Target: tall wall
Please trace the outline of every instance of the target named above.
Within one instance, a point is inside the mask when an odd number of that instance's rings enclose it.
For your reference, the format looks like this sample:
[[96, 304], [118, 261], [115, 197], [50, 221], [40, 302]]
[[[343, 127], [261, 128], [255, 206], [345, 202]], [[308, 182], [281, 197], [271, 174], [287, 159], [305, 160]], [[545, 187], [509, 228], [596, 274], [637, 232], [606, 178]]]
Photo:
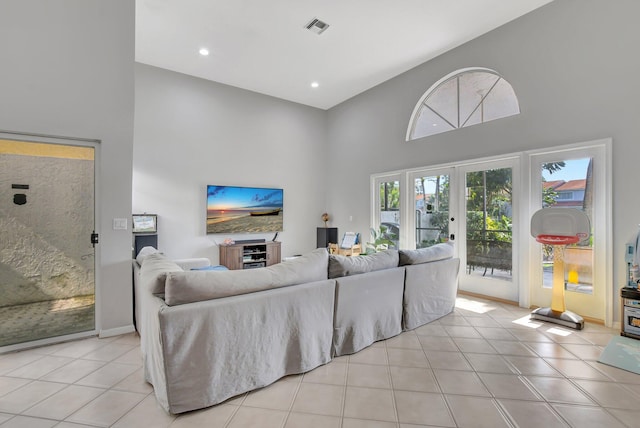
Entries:
[[112, 230], [113, 218], [129, 218], [131, 213], [131, 178], [134, 102], [134, 53], [135, 3], [129, 0], [60, 0], [53, 2], [46, 0], [7, 0], [2, 2], [0, 17], [0, 51], [3, 57], [0, 72], [0, 130], [99, 140], [97, 172], [98, 222], [96, 226], [101, 235], [96, 257], [99, 292], [96, 311], [98, 326], [103, 334], [113, 334], [132, 330], [131, 255], [131, 231]]
[[[337, 226], [365, 232], [369, 227], [370, 196], [369, 179], [371, 174], [415, 167], [434, 165], [470, 159], [611, 137], [613, 141], [613, 207], [614, 293], [625, 282], [624, 244], [635, 236], [640, 222], [640, 199], [637, 195], [640, 132], [637, 123], [640, 88], [633, 74], [640, 68], [640, 56], [635, 54], [640, 44], [640, 33], [636, 22], [640, 12], [640, 1], [620, 0], [612, 3], [598, 0], [557, 0], [330, 109], [328, 120], [328, 153], [332, 163], [331, 174], [327, 174], [328, 210], [335, 216]], [[405, 137], [410, 116], [417, 101], [432, 84], [454, 70], [474, 66], [491, 68], [499, 72], [513, 85], [520, 102], [520, 115], [429, 137], [407, 143]]]
[[217, 245], [227, 238], [237, 239], [272, 238], [274, 234], [206, 235], [206, 184], [219, 185], [284, 188], [284, 232], [279, 235], [283, 257], [315, 249], [315, 228], [322, 225], [321, 215], [325, 210], [325, 184], [327, 172], [326, 141], [326, 112], [316, 109], [193, 77], [141, 64], [136, 64], [136, 92], [133, 182], [133, 208], [135, 212], [158, 213], [158, 244], [161, 251], [173, 258], [208, 257], [215, 263], [220, 260]]

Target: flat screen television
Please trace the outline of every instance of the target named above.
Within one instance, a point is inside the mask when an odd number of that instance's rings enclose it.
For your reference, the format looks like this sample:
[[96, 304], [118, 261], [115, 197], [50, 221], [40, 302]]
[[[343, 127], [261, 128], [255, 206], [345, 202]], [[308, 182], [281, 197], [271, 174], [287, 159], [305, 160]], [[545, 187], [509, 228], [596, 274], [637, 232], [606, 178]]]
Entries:
[[255, 233], [278, 232], [283, 231], [283, 189], [207, 185], [207, 213], [206, 228], [208, 234], [223, 233], [227, 234], [238, 233]]
[[145, 233], [150, 234], [157, 233], [157, 214], [132, 214], [132, 232], [141, 234]]

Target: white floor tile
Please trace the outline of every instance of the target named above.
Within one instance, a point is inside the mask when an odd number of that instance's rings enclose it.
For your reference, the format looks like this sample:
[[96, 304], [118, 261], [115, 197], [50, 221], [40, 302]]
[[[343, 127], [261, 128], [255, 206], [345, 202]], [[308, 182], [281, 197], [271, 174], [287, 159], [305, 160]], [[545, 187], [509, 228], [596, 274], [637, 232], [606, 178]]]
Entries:
[[63, 420], [70, 415], [106, 391], [102, 389], [74, 385], [70, 385], [28, 409], [23, 414], [36, 417], [52, 419]]
[[108, 427], [112, 425], [144, 399], [146, 395], [121, 391], [113, 391], [109, 390], [92, 401], [67, 418], [67, 421], [72, 422], [103, 427]]
[[558, 404], [552, 405], [560, 415], [568, 421], [573, 427], [588, 428], [599, 428], [603, 427], [610, 428], [625, 428], [625, 426], [602, 408], [582, 406], [574, 406]]
[[0, 411], [4, 412], [17, 414], [22, 412], [32, 406], [54, 394], [64, 388], [66, 385], [57, 383], [38, 381], [34, 381], [0, 397]]
[[137, 428], [141, 427], [166, 428], [175, 420], [175, 416], [168, 414], [157, 402], [153, 394], [148, 396], [116, 422], [112, 427], [115, 428]]
[[494, 400], [489, 398], [452, 395], [445, 395], [458, 428], [489, 428], [512, 427], [505, 418]]

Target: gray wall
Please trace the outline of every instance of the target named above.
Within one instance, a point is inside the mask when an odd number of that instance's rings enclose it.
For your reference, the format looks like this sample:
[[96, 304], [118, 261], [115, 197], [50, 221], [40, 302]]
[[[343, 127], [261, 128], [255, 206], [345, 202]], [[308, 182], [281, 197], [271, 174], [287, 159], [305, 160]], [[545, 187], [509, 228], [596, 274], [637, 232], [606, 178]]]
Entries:
[[[338, 227], [361, 231], [368, 231], [370, 205], [369, 174], [438, 164], [611, 137], [613, 142], [614, 293], [625, 282], [624, 244], [635, 236], [640, 220], [640, 200], [638, 196], [638, 162], [640, 158], [640, 132], [637, 125], [639, 109], [640, 89], [634, 74], [640, 67], [640, 56], [636, 54], [640, 41], [637, 18], [640, 14], [640, 2], [629, 0], [610, 2], [595, 0], [557, 0], [543, 7], [347, 101], [329, 110], [328, 127], [328, 150], [333, 172], [327, 175], [329, 212], [334, 214]], [[425, 138], [408, 143], [404, 141], [409, 119], [415, 104], [426, 90], [441, 77], [455, 70], [472, 66], [486, 67], [498, 71], [513, 85], [520, 102], [520, 115]]]
[[278, 188], [284, 188], [284, 232], [279, 235], [283, 256], [303, 253], [315, 248], [316, 227], [322, 225], [321, 214], [325, 211], [326, 149], [326, 112], [244, 90], [141, 64], [136, 64], [136, 92], [133, 183], [133, 211], [158, 214], [158, 244], [161, 251], [173, 258], [208, 257], [216, 264], [219, 259], [217, 244], [228, 238], [236, 239], [273, 238], [273, 234], [206, 235], [206, 216], [206, 184]]
[[96, 260], [100, 291], [97, 311], [99, 326], [107, 335], [132, 329], [131, 263], [131, 240], [129, 231], [112, 231], [113, 217], [129, 218], [131, 211], [131, 178], [134, 100], [134, 33], [135, 3], [129, 0], [102, 1], [98, 0], [7, 0], [2, 2], [0, 17], [0, 51], [3, 57], [0, 72], [0, 129], [3, 130], [100, 140], [100, 162], [97, 166], [99, 186], [97, 193], [99, 197], [97, 230], [102, 233]]

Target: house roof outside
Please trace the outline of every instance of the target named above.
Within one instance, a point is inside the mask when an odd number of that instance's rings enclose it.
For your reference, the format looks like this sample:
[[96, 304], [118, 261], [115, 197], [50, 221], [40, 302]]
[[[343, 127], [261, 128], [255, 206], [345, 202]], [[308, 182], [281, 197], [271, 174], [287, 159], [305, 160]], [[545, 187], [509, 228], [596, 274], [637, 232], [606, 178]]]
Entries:
[[560, 186], [566, 183], [566, 181], [564, 180], [556, 180], [552, 181], [546, 181], [542, 183], [544, 189], [548, 189], [550, 188], [555, 190], [556, 189]]
[[576, 180], [572, 180], [565, 182], [559, 186], [553, 189], [559, 192], [562, 191], [571, 191], [584, 190], [586, 187], [586, 179], [580, 179]]

